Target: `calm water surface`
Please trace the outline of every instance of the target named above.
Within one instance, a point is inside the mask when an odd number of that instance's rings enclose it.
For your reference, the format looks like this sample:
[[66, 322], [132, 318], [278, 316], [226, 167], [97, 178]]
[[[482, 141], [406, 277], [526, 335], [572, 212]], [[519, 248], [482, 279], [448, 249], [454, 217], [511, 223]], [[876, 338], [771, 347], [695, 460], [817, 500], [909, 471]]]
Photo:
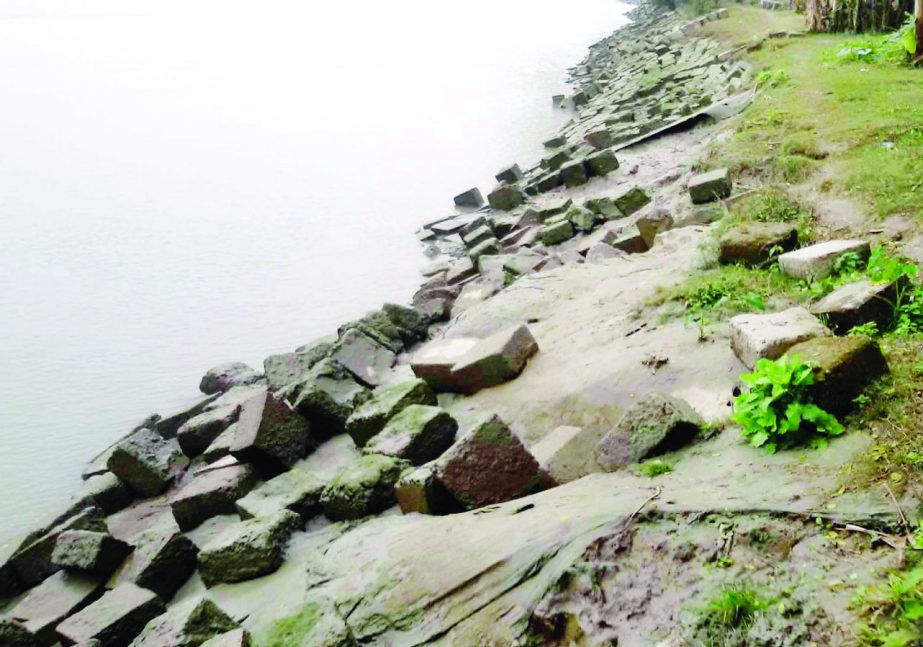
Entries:
[[291, 349], [386, 301], [409, 301], [425, 259], [412, 233], [420, 224], [450, 212], [452, 195], [474, 184], [489, 190], [493, 172], [509, 162], [533, 163], [564, 117], [550, 108], [550, 95], [563, 90], [564, 70], [579, 61], [589, 44], [624, 23], [625, 6], [611, 0], [472, 0], [452, 4], [419, 0], [316, 2], [188, 0], [184, 2], [0, 0], [0, 543], [39, 521], [75, 490], [83, 464], [150, 412], [169, 410], [194, 398], [201, 373], [214, 364], [241, 359], [260, 367], [263, 356]]

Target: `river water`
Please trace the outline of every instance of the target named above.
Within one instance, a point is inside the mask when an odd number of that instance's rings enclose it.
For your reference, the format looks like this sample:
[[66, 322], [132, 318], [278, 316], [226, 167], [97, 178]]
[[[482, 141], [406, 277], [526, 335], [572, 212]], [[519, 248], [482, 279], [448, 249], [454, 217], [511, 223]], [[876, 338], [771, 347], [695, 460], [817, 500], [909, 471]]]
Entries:
[[581, 59], [588, 45], [624, 23], [627, 7], [613, 0], [473, 0], [451, 3], [416, 0], [319, 2], [214, 0], [73, 0], [0, 0], [0, 544], [52, 512], [76, 489], [83, 464], [151, 412], [170, 410], [194, 398], [201, 373], [219, 362], [242, 360], [260, 367], [263, 356], [292, 349], [387, 301], [407, 302], [420, 280], [417, 273], [426, 260], [413, 234], [418, 225], [451, 212], [453, 195], [475, 184], [489, 191], [493, 173], [509, 162], [532, 163], [566, 116], [552, 109], [550, 95], [564, 90], [565, 69]]

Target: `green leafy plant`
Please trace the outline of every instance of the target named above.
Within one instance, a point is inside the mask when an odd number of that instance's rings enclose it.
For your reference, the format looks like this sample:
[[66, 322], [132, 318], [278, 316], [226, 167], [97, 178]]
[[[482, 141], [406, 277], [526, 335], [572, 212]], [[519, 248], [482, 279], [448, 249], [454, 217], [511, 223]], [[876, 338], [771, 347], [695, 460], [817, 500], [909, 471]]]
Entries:
[[754, 372], [742, 375], [741, 380], [750, 388], [735, 399], [733, 419], [743, 426], [742, 434], [752, 446], [764, 448], [771, 453], [779, 449], [792, 447], [810, 441], [813, 446], [818, 447], [826, 443], [826, 437], [841, 435], [844, 429], [835, 417], [809, 400], [808, 388], [814, 381], [813, 368], [796, 356], [782, 356], [777, 360], [762, 359], [758, 361]]
[[870, 321], [863, 324], [852, 327], [847, 334], [851, 336], [859, 336], [874, 337], [879, 334], [878, 326], [875, 321]]
[[888, 575], [887, 583], [871, 587], [861, 587], [852, 604], [858, 608], [867, 621], [860, 626], [860, 633], [866, 644], [888, 647], [903, 647], [911, 645], [918, 645], [923, 637], [923, 567], [917, 567], [905, 573], [893, 572]]
[[757, 74], [757, 87], [761, 88], [766, 87], [775, 88], [790, 83], [791, 79], [788, 73], [784, 70], [767, 70]]
[[649, 478], [653, 478], [660, 475], [672, 472], [673, 468], [671, 464], [661, 459], [652, 459], [642, 463], [639, 467], [640, 472]]

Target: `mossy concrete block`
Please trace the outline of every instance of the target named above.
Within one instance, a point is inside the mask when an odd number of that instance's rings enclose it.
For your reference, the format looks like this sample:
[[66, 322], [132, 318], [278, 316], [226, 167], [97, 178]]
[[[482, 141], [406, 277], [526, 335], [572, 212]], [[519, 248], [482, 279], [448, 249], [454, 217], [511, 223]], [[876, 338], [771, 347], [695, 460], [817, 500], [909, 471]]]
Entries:
[[853, 400], [873, 381], [888, 372], [888, 364], [876, 341], [864, 336], [818, 337], [795, 345], [788, 349], [787, 356], [797, 356], [814, 367], [814, 383], [809, 389], [813, 401], [822, 408], [836, 415], [848, 413], [854, 406]]
[[643, 253], [649, 251], [650, 248], [645, 238], [641, 233], [637, 225], [631, 225], [619, 231], [616, 238], [611, 243], [612, 247], [627, 254]]
[[326, 484], [324, 480], [304, 470], [295, 467], [252, 490], [245, 496], [237, 500], [235, 506], [242, 519], [270, 516], [284, 510], [289, 510], [298, 514], [305, 520], [314, 516], [320, 509], [320, 496]]
[[80, 508], [84, 508], [90, 505], [96, 506], [105, 514], [111, 514], [127, 507], [133, 499], [131, 491], [111, 472], [106, 471], [95, 475], [85, 480], [79, 492], [74, 498], [75, 504]]
[[469, 250], [486, 241], [495, 239], [495, 234], [491, 227], [485, 224], [462, 236], [462, 239], [466, 246]]
[[107, 462], [107, 468], [132, 490], [143, 497], [152, 497], [163, 493], [189, 463], [175, 439], [165, 440], [155, 431], [148, 429], [141, 429], [116, 445]]
[[245, 386], [265, 383], [265, 376], [244, 363], [236, 362], [220, 365], [209, 369], [200, 381], [200, 390], [207, 395], [225, 392], [236, 386]]
[[847, 334], [852, 327], [874, 321], [880, 331], [884, 331], [891, 325], [894, 314], [894, 305], [897, 301], [899, 288], [899, 282], [874, 283], [866, 279], [841, 286], [810, 307], [812, 313], [824, 317], [832, 330], [839, 334]]
[[476, 338], [465, 337], [461, 338], [448, 338], [433, 340], [423, 346], [414, 353], [410, 359], [411, 368], [416, 376], [426, 381], [432, 390], [438, 392], [456, 390], [456, 385], [452, 371], [456, 363], [460, 359], [481, 341]]
[[383, 511], [395, 503], [394, 485], [399, 478], [401, 473], [408, 465], [405, 461], [388, 456], [377, 454], [367, 454], [339, 471], [324, 490], [321, 496], [321, 504], [326, 515], [333, 520], [356, 519]]
[[601, 177], [609, 174], [619, 168], [619, 161], [614, 151], [610, 150], [602, 150], [587, 156], [585, 162], [588, 173], [591, 177]]
[[409, 405], [416, 404], [436, 405], [436, 398], [426, 381], [422, 379], [417, 379], [381, 387], [372, 392], [372, 397], [353, 412], [346, 422], [346, 432], [351, 436], [358, 447], [362, 447], [383, 428], [388, 421]]
[[115, 571], [131, 551], [131, 547], [126, 543], [114, 538], [107, 533], [84, 530], [68, 530], [58, 536], [52, 556], [52, 564], [65, 569], [103, 577], [107, 577]]
[[584, 232], [588, 232], [592, 230], [596, 223], [596, 215], [591, 211], [581, 207], [573, 207], [567, 212], [566, 217], [569, 222], [573, 225], [575, 229]]
[[732, 349], [744, 365], [752, 369], [759, 359], [777, 359], [795, 344], [820, 336], [830, 336], [830, 332], [819, 319], [802, 307], [794, 307], [781, 312], [762, 314], [743, 314], [732, 317], [729, 323]]
[[646, 245], [649, 249], [653, 247], [658, 234], [672, 229], [674, 225], [674, 219], [670, 214], [663, 211], [658, 211], [638, 218], [635, 224]]
[[415, 465], [420, 465], [439, 457], [454, 442], [458, 424], [448, 412], [440, 407], [414, 404], [405, 408], [388, 422], [380, 433], [373, 437], [365, 447], [365, 452], [384, 455], [406, 460]]
[[597, 150], [607, 149], [615, 143], [612, 134], [608, 128], [599, 128], [588, 133], [584, 136], [584, 140], [588, 145]]
[[435, 463], [435, 476], [439, 484], [445, 488], [460, 505], [469, 510], [526, 496], [539, 488], [542, 482], [541, 473], [538, 462], [506, 424], [498, 416], [489, 416], [478, 421]]
[[394, 365], [396, 358], [394, 351], [385, 344], [357, 328], [352, 328], [343, 332], [338, 341], [330, 351], [329, 357], [351, 372], [358, 381], [366, 386], [373, 387], [382, 383], [386, 375]]
[[511, 184], [499, 184], [488, 196], [488, 202], [491, 208], [503, 211], [510, 211], [522, 205], [525, 201], [525, 195], [522, 190], [518, 186]]
[[285, 548], [291, 535], [303, 523], [300, 516], [287, 509], [271, 516], [257, 517], [234, 524], [203, 546], [198, 556], [199, 571], [205, 585], [210, 587], [216, 584], [240, 582], [263, 576], [276, 571], [284, 561]]
[[597, 458], [601, 467], [607, 471], [613, 471], [629, 464], [634, 463], [678, 449], [689, 443], [697, 436], [704, 421], [685, 401], [660, 393], [651, 393], [640, 398], [627, 410], [614, 429], [600, 441], [597, 451]]
[[277, 474], [289, 468], [306, 455], [311, 441], [311, 428], [307, 420], [296, 411], [279, 395], [267, 392], [263, 397], [252, 399], [243, 405], [238, 420], [234, 439], [229, 453], [243, 463], [252, 463], [257, 470], [264, 474]]
[[868, 241], [850, 240], [831, 240], [788, 252], [779, 256], [778, 262], [783, 273], [794, 278], [813, 280], [817, 280], [825, 278], [834, 272], [838, 260], [846, 254], [855, 254], [860, 261], [866, 261], [870, 254], [870, 245]]
[[214, 516], [235, 513], [235, 502], [244, 496], [257, 485], [257, 478], [250, 465], [238, 464], [204, 472], [195, 477], [170, 499], [170, 505], [174, 516], [180, 528], [185, 531], [191, 530]]
[[53, 522], [30, 533], [21, 543], [9, 559], [9, 563], [15, 571], [17, 580], [28, 587], [34, 586], [61, 569], [52, 559], [59, 536], [65, 532], [75, 530], [88, 530], [96, 532], [105, 532], [106, 528], [101, 511], [92, 505], [75, 512], [69, 512], [62, 518], [56, 518]]
[[789, 250], [794, 249], [798, 242], [797, 230], [793, 225], [786, 223], [769, 222], [765, 223], [756, 222], [739, 225], [729, 230], [722, 235], [720, 242], [719, 262], [723, 264], [739, 263], [751, 266], [759, 265], [766, 262], [770, 259], [774, 249]]
[[[201, 454], [229, 427], [235, 423], [240, 411], [240, 405], [228, 405], [207, 410], [190, 419], [178, 428], [176, 438], [185, 455], [192, 458]], [[260, 397], [258, 394], [253, 397]]]
[[83, 644], [95, 640], [105, 646], [124, 647], [130, 644], [150, 620], [165, 612], [165, 606], [159, 597], [151, 591], [132, 584], [122, 584], [104, 595], [97, 601], [62, 622], [57, 628], [57, 633], [65, 644]]
[[576, 233], [571, 222], [567, 220], [559, 220], [557, 221], [548, 222], [541, 228], [541, 239], [543, 244], [547, 246], [554, 246], [572, 238]]
[[651, 199], [643, 189], [637, 187], [633, 187], [622, 191], [613, 197], [613, 201], [621, 213], [627, 216], [632, 214], [650, 203]]
[[202, 596], [174, 606], [168, 612], [153, 619], [144, 628], [140, 635], [131, 643], [131, 647], [198, 647], [208, 640], [237, 628], [239, 624], [212, 601]]
[[587, 183], [589, 179], [583, 159], [567, 163], [560, 167], [559, 174], [560, 182], [565, 186], [569, 188], [580, 186]]
[[0, 643], [6, 647], [43, 647], [51, 643], [45, 641], [31, 631], [22, 623], [11, 618], [0, 617]]
[[688, 185], [688, 191], [693, 204], [701, 204], [729, 197], [732, 190], [732, 184], [728, 169], [724, 168], [693, 176]]
[[584, 207], [605, 220], [611, 220], [624, 217], [624, 214], [620, 211], [611, 198], [606, 197], [589, 199], [584, 202]]
[[468, 251], [468, 257], [480, 268], [479, 260], [484, 256], [489, 256], [501, 254], [502, 247], [496, 238], [490, 238], [483, 241]]
[[234, 630], [227, 632], [210, 639], [202, 644], [200, 647], [251, 647], [251, 638], [249, 632], [242, 628], [239, 628]]
[[273, 390], [280, 390], [299, 380], [316, 364], [327, 356], [333, 345], [333, 341], [323, 340], [310, 345], [305, 350], [269, 356], [264, 361], [264, 370], [269, 386]]

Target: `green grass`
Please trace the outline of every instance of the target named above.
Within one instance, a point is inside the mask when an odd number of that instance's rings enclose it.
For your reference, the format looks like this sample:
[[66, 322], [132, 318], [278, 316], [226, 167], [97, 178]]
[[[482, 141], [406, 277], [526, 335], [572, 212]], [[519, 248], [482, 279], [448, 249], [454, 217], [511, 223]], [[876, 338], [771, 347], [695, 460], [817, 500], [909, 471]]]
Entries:
[[[854, 35], [811, 35], [801, 38], [771, 40], [747, 58], [764, 79], [786, 79], [782, 82], [764, 82], [759, 95], [742, 118], [739, 132], [706, 162], [709, 167], [728, 165], [738, 173], [767, 181], [797, 183], [811, 177], [822, 164], [830, 164], [835, 171], [829, 188], [850, 193], [877, 216], [896, 214], [923, 215], [923, 181], [919, 169], [923, 167], [923, 70], [897, 65], [884, 56], [878, 60], [846, 62], [830, 59], [856, 40]], [[781, 19], [755, 9], [733, 6], [731, 20], [710, 23], [706, 30], [730, 43], [750, 40], [778, 27]]]
[[669, 473], [673, 471], [673, 466], [669, 463], [660, 459], [652, 459], [640, 464], [639, 469], [643, 475], [652, 478], [664, 474]]

